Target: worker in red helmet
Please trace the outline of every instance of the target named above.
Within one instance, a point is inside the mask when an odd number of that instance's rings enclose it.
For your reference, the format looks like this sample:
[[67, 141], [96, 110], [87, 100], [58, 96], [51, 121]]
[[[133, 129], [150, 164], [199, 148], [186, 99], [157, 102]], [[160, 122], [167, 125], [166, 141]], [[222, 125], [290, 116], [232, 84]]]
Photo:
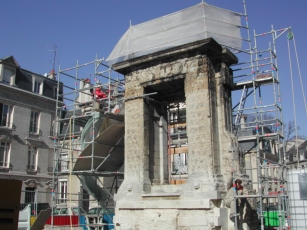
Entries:
[[95, 94], [94, 95], [96, 96], [96, 100], [97, 99], [107, 98], [107, 96], [102, 90], [102, 86], [100, 86], [95, 89]]
[[[248, 190], [245, 189], [242, 185], [242, 180], [238, 178], [239, 179], [236, 179], [233, 185], [228, 191], [225, 198], [225, 204], [229, 209], [230, 207], [230, 213], [229, 217], [234, 223], [234, 219], [238, 216], [238, 220], [245, 220], [247, 217], [250, 210], [250, 206], [247, 200], [244, 196], [248, 196]], [[242, 196], [244, 197], [236, 198], [235, 200], [235, 196]], [[236, 211], [237, 213], [234, 212]]]

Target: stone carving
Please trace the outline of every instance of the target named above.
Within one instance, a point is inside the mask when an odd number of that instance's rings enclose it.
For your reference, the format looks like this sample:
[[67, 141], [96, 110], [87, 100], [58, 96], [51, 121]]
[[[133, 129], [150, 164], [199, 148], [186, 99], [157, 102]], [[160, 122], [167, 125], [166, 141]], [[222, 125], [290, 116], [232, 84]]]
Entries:
[[4, 131], [0, 131], [0, 141], [9, 142], [9, 143], [15, 140], [15, 138], [13, 134], [8, 130], [2, 130]]
[[53, 188], [53, 181], [52, 180], [48, 180], [45, 184], [46, 184], [47, 188]]
[[23, 182], [25, 183], [27, 187], [34, 188], [36, 188], [39, 183], [39, 182], [34, 179], [29, 179]]
[[146, 79], [146, 81], [153, 81], [155, 78], [154, 72], [153, 74], [149, 68], [148, 70], [141, 72], [142, 79]]
[[177, 62], [179, 63], [175, 63], [172, 67], [173, 72], [172, 70], [173, 74], [173, 75], [177, 75], [181, 74], [183, 67], [183, 63], [181, 62]]
[[194, 189], [196, 189], [196, 190], [200, 188], [200, 185], [199, 181], [195, 181], [194, 184]]

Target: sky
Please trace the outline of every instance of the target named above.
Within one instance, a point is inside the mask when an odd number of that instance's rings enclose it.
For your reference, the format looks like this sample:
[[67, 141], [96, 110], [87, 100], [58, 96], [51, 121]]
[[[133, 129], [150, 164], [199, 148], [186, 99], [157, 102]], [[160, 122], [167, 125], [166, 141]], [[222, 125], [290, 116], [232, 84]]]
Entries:
[[[54, 55], [52, 45], [57, 45], [57, 53], [55, 65], [55, 70], [75, 67], [77, 60], [79, 64], [90, 62], [94, 60], [96, 56], [106, 59], [120, 38], [129, 27], [130, 23], [134, 25], [172, 13], [200, 3], [200, 0], [104, 0], [2, 0], [0, 10], [0, 58], [13, 55], [22, 68], [41, 74], [52, 71]], [[252, 35], [254, 28], [257, 34], [271, 31], [271, 25], [274, 25], [274, 29], [291, 28], [294, 35], [303, 81], [303, 86], [306, 87], [306, 74], [302, 67], [307, 66], [307, 48], [306, 44], [307, 30], [306, 24], [307, 0], [246, 0], [248, 20]], [[287, 37], [285, 33], [276, 41], [279, 68], [279, 72], [282, 101], [284, 123], [294, 119], [290, 68], [288, 58]], [[290, 41], [294, 86], [297, 124], [301, 129], [299, 133], [307, 136], [307, 118], [294, 50], [293, 40]], [[206, 3], [240, 13], [244, 12], [242, 0], [207, 0]], [[258, 48], [263, 50], [268, 48], [268, 40], [257, 42]], [[85, 72], [80, 72], [86, 79], [90, 74], [87, 69]], [[263, 100], [270, 95], [266, 93], [264, 87], [262, 94]], [[234, 98], [238, 100], [240, 92], [236, 92]], [[246, 33], [242, 31], [242, 36], [246, 38]], [[244, 57], [239, 57], [243, 61]]]

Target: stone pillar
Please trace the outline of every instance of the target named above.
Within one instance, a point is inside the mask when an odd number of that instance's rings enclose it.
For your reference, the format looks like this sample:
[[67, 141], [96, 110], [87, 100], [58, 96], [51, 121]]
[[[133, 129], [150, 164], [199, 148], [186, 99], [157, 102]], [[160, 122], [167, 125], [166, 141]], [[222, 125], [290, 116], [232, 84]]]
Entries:
[[148, 126], [148, 109], [144, 102], [144, 97], [138, 97], [144, 95], [144, 87], [135, 84], [139, 82], [135, 79], [136, 75], [127, 75], [125, 82], [125, 97], [129, 99], [125, 102], [125, 180], [131, 182], [127, 184], [126, 190], [133, 190], [136, 192], [140, 193], [144, 191], [144, 186], [149, 185], [149, 169], [148, 162], [149, 150], [148, 137], [149, 133]]
[[219, 153], [219, 159], [218, 164], [215, 166], [220, 169], [216, 170], [222, 175], [223, 175], [226, 187], [229, 187], [232, 183], [232, 173], [240, 174], [239, 164], [238, 143], [237, 139], [232, 133], [232, 102], [231, 91], [233, 87], [233, 80], [232, 71], [229, 67], [230, 63], [232, 63], [231, 57], [234, 55], [227, 50], [228, 49], [223, 49], [222, 54], [222, 61], [218, 67], [215, 72], [216, 85], [217, 107], [218, 118], [217, 123], [218, 128], [216, 132], [218, 133]]
[[204, 63], [199, 67], [201, 71], [196, 71], [186, 75], [185, 84], [186, 105], [187, 117], [187, 131], [189, 146], [189, 178], [197, 174], [197, 177], [206, 177], [209, 179], [213, 178], [214, 155], [215, 151], [213, 130], [215, 115], [215, 93], [214, 84], [215, 80], [210, 71], [211, 64], [209, 59], [205, 56], [198, 60]]

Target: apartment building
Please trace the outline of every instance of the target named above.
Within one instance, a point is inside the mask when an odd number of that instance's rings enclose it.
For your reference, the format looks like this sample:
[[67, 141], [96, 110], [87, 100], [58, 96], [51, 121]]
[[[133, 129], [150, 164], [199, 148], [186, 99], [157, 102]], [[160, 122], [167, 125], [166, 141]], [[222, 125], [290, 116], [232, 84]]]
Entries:
[[[11, 56], [0, 59], [0, 178], [18, 179], [23, 181], [22, 190], [21, 203], [33, 203], [34, 201], [38, 203], [50, 203], [52, 190], [53, 154], [54, 156], [53, 138], [55, 130], [54, 124], [57, 86], [54, 70], [44, 76], [21, 68], [13, 56]], [[60, 84], [59, 92], [63, 91], [62, 84]]]

